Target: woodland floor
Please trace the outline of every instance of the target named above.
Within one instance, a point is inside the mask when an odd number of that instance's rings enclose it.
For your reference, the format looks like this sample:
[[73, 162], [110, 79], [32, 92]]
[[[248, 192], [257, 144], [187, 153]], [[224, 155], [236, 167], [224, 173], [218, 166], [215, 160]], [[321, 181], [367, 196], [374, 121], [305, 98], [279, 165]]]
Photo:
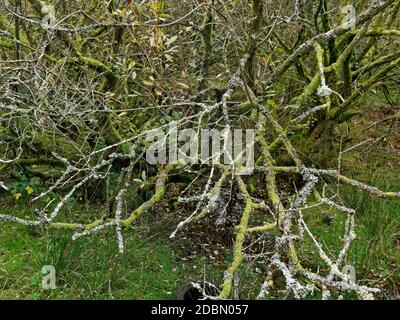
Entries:
[[[72, 241], [70, 232], [62, 231], [33, 230], [7, 223], [0, 223], [0, 299], [173, 299], [178, 288], [188, 282], [203, 279], [215, 283], [221, 283], [224, 270], [229, 263], [234, 234], [234, 226], [240, 218], [241, 199], [232, 198], [228, 207], [226, 224], [216, 225], [216, 221], [221, 218], [218, 210], [179, 234], [176, 239], [170, 240], [169, 236], [179, 221], [191, 214], [194, 206], [177, 204], [176, 200], [183, 188], [178, 184], [171, 184], [163, 202], [144, 216], [126, 234], [126, 253], [119, 255], [114, 232], [106, 231], [93, 237]], [[356, 227], [358, 236], [351, 249], [346, 263], [356, 266], [358, 283], [379, 287], [383, 292], [376, 298], [387, 299], [400, 299], [400, 200], [381, 200], [367, 194], [359, 193], [348, 187], [340, 187], [340, 194], [345, 204], [357, 210]], [[369, 148], [367, 143], [342, 159], [342, 169], [347, 175], [386, 190], [400, 190], [400, 125], [398, 121], [385, 141]], [[328, 207], [320, 207], [304, 214], [308, 224], [330, 253], [337, 252], [345, 218]], [[350, 126], [341, 128], [344, 137], [350, 129], [352, 138], [350, 145], [372, 138], [378, 138], [387, 132], [387, 123], [381, 123], [364, 132], [360, 130], [393, 114], [390, 109], [374, 108], [380, 101], [371, 101], [370, 107], [364, 108], [362, 117], [353, 120]], [[244, 263], [240, 271], [239, 298], [254, 298], [264, 277], [265, 261], [259, 260]], [[0, 197], [0, 212], [17, 212], [22, 216], [31, 214], [26, 194], [17, 201], [10, 195], [3, 192]], [[41, 290], [41, 270], [44, 265], [54, 265], [57, 272], [57, 290]], [[302, 263], [309, 268], [315, 268], [319, 263], [318, 253], [312, 251], [312, 245], [305, 240], [299, 250], [299, 255], [309, 257]], [[98, 205], [85, 205], [76, 201], [68, 210], [89, 215], [99, 209]], [[270, 298], [288, 298], [282, 279], [278, 274]], [[264, 251], [268, 256], [269, 246], [273, 246], [273, 237], [264, 240], [263, 249], [258, 242], [247, 249], [247, 253]], [[252, 195], [265, 198], [265, 189], [255, 189]], [[202, 190], [201, 178], [193, 190], [193, 194]], [[228, 201], [227, 196], [221, 202], [221, 208]]]

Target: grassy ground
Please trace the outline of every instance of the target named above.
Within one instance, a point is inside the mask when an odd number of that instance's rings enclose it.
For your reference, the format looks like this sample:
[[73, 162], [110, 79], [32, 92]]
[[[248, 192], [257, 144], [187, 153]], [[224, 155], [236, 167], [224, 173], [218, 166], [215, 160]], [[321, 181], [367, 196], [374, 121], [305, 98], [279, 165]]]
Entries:
[[[168, 238], [165, 232], [161, 234], [162, 228], [149, 232], [147, 228], [139, 226], [127, 231], [125, 235], [126, 253], [119, 254], [114, 232], [105, 232], [86, 239], [71, 240], [72, 233], [64, 231], [33, 230], [25, 227], [8, 223], [0, 223], [0, 299], [170, 299], [174, 297], [176, 288], [192, 280], [190, 276], [195, 270], [193, 261], [181, 265], [175, 256], [174, 249], [164, 242]], [[41, 270], [44, 265], [53, 265], [56, 271], [57, 290], [41, 290], [42, 275]], [[19, 212], [25, 210], [24, 214], [29, 215], [29, 210], [23, 209], [23, 205], [16, 205], [12, 207], [9, 201], [6, 206]], [[143, 221], [142, 226], [147, 225], [148, 221]], [[196, 266], [202, 263], [196, 261]]]
[[[222, 263], [218, 264], [199, 253], [198, 257], [188, 259], [177, 253], [177, 247], [168, 240], [169, 231], [163, 227], [168, 221], [163, 218], [159, 221], [143, 220], [126, 234], [126, 253], [121, 255], [116, 245], [114, 232], [106, 232], [87, 239], [72, 241], [70, 233], [63, 231], [32, 230], [28, 228], [8, 223], [0, 223], [0, 299], [173, 299], [178, 286], [191, 281], [205, 278], [217, 282], [221, 280], [223, 269], [229, 261], [229, 254], [222, 253]], [[356, 266], [358, 282], [384, 288], [383, 298], [395, 298], [400, 288], [400, 201], [381, 200], [345, 187], [340, 194], [347, 205], [357, 209], [357, 238], [352, 247], [346, 263]], [[306, 213], [306, 219], [312, 230], [322, 242], [325, 249], [333, 255], [338, 252], [345, 219], [344, 214], [337, 213], [332, 223], [326, 224], [324, 218], [326, 214], [335, 215], [328, 207], [319, 209], [318, 214], [314, 212]], [[261, 270], [262, 264], [251, 263], [242, 265], [241, 275], [240, 298], [253, 298], [263, 277]], [[388, 176], [386, 171], [372, 169], [358, 177], [364, 181], [370, 182], [386, 190], [400, 190], [400, 173], [396, 172]], [[57, 273], [57, 290], [41, 290], [41, 270], [44, 265], [53, 265]], [[320, 263], [320, 258], [307, 239], [299, 249], [301, 256], [307, 256], [306, 265], [312, 268]], [[284, 297], [285, 293], [279, 285], [272, 298]], [[17, 204], [14, 210], [22, 210]], [[183, 246], [189, 244], [182, 239]], [[151, 223], [154, 227], [148, 228]]]
[[[216, 283], [221, 283], [224, 269], [230, 261], [229, 245], [213, 248], [206, 253], [189, 237], [172, 242], [168, 236], [179, 219], [173, 207], [171, 213], [165, 209], [169, 206], [166, 201], [165, 207], [156, 209], [125, 234], [126, 252], [119, 255], [114, 232], [105, 232], [83, 240], [71, 241], [71, 234], [65, 231], [34, 230], [8, 223], [0, 222], [0, 299], [172, 299], [178, 287], [190, 281], [205, 278]], [[358, 283], [381, 287], [383, 291], [379, 298], [399, 298], [400, 286], [400, 200], [383, 200], [342, 185], [339, 195], [347, 206], [356, 209], [356, 227], [358, 236], [350, 250], [346, 263], [355, 266]], [[342, 167], [346, 175], [386, 190], [400, 191], [400, 142], [398, 130], [382, 143], [370, 149], [363, 147], [343, 157]], [[310, 228], [330, 254], [335, 255], [341, 246], [345, 217], [327, 206], [304, 213]], [[241, 268], [239, 298], [254, 298], [263, 279], [263, 263], [245, 263]], [[378, 137], [385, 133], [385, 123], [366, 132], [359, 129], [375, 122], [386, 115], [378, 115], [368, 110], [364, 118], [354, 121], [352, 129], [353, 140], [351, 146], [372, 137]], [[17, 212], [23, 216], [31, 213], [22, 188], [23, 197], [18, 201], [7, 195], [0, 196], [0, 211], [4, 213]], [[315, 268], [322, 262], [308, 238], [298, 249], [306, 267]], [[57, 273], [57, 290], [41, 290], [42, 270], [44, 265], [53, 265]], [[282, 284], [277, 281], [276, 290], [270, 298], [288, 297]], [[85, 207], [74, 207], [75, 212], [88, 211]], [[213, 237], [206, 228], [201, 237]], [[166, 211], [161, 215], [158, 211]]]
[[[340, 193], [342, 199], [347, 206], [356, 209], [356, 231], [357, 237], [351, 247], [345, 262], [349, 265], [354, 266], [356, 271], [356, 278], [359, 284], [378, 287], [383, 290], [379, 297], [387, 299], [400, 298], [400, 200], [383, 200], [364, 193], [356, 192], [351, 187], [342, 187]], [[341, 247], [346, 216], [327, 207], [320, 207], [316, 216], [314, 211], [305, 214], [309, 227], [322, 243], [325, 250], [333, 256], [337, 255]], [[400, 173], [397, 172], [389, 176], [387, 172], [383, 173], [377, 169], [366, 175], [359, 175], [359, 179], [379, 187], [384, 190], [400, 190]], [[322, 265], [318, 254], [308, 240], [305, 242], [301, 252], [308, 257], [307, 266]], [[326, 223], [326, 216], [333, 218], [332, 222]]]

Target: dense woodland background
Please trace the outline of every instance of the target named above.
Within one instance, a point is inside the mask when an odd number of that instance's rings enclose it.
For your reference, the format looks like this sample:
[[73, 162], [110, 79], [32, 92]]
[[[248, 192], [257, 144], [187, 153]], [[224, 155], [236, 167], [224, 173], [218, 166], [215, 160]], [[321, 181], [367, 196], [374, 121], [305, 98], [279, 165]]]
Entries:
[[[154, 299], [178, 297], [181, 286], [196, 280], [216, 287], [203, 293], [221, 299], [233, 298], [254, 299], [399, 299], [400, 283], [400, 0], [107, 0], [69, 1], [1, 0], [0, 11], [0, 298]], [[255, 169], [250, 176], [237, 175], [240, 165], [170, 163], [166, 165], [150, 165], [146, 160], [146, 134], [159, 127], [167, 133], [170, 122], [175, 121], [180, 129], [255, 129]], [[57, 290], [41, 290], [42, 266], [53, 265], [57, 272]], [[356, 278], [346, 275], [349, 265], [356, 269]]]

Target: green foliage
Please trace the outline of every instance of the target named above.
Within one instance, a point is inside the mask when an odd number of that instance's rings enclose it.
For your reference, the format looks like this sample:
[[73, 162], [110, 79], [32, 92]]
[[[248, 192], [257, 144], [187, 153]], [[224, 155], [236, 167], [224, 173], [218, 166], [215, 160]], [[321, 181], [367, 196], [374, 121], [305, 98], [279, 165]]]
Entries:
[[7, 186], [16, 201], [20, 200], [20, 198], [25, 199], [29, 198], [31, 195], [42, 191], [44, 187], [41, 182], [37, 179], [32, 177], [31, 178], [27, 177], [24, 173], [20, 171], [16, 171], [14, 174], [17, 181], [12, 182]]
[[[359, 221], [358, 226], [359, 237], [351, 249], [349, 259], [353, 261], [362, 278], [378, 279], [391, 285], [400, 283], [400, 200], [394, 200], [390, 201], [381, 199], [377, 199], [366, 194], [350, 192], [347, 187], [342, 191], [342, 196], [345, 201], [357, 209]], [[394, 173], [383, 169], [371, 167], [369, 172], [362, 174], [360, 178], [364, 178], [364, 180], [380, 187], [396, 190], [400, 190], [400, 175], [398, 172]]]
[[[0, 252], [0, 299], [154, 299], [168, 299], [173, 298], [176, 287], [184, 283], [185, 279], [190, 282], [186, 271], [191, 268], [192, 264], [182, 265], [175, 261], [172, 248], [153, 237], [149, 237], [138, 229], [130, 231], [126, 236], [126, 253], [122, 255], [118, 253], [113, 235], [109, 232], [87, 239], [72, 241], [69, 233], [64, 231], [54, 232], [42, 231], [34, 236], [25, 228], [18, 226], [12, 226], [1, 223], [1, 229], [7, 231], [0, 234], [1, 247]], [[56, 268], [57, 290], [41, 290], [41, 283], [42, 276], [41, 272], [43, 265], [52, 265]], [[11, 237], [14, 232], [18, 232], [19, 237]]]

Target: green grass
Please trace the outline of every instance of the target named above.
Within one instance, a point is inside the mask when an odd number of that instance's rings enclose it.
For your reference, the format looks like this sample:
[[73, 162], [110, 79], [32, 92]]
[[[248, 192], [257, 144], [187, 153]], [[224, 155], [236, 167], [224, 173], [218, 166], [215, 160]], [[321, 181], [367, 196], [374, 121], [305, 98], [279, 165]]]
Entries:
[[[89, 238], [72, 241], [71, 234], [64, 231], [51, 231], [33, 232], [24, 227], [3, 223], [0, 226], [0, 241], [2, 245], [0, 251], [0, 299], [155, 299], [171, 299], [175, 293], [176, 287], [190, 280], [187, 270], [191, 265], [181, 265], [175, 261], [171, 247], [165, 244], [155, 236], [149, 237], [135, 229], [125, 233], [126, 249], [125, 254], [119, 254], [115, 239], [114, 232], [110, 231]], [[52, 265], [56, 268], [57, 290], [41, 290], [41, 283], [42, 276], [41, 272], [43, 265]]]
[[[354, 192], [349, 192], [344, 190], [342, 196], [348, 204], [357, 209], [358, 229], [359, 238], [354, 244], [350, 252], [349, 259], [353, 261], [363, 277], [371, 279], [377, 277], [390, 282], [395, 285], [400, 286], [400, 199], [388, 200], [379, 199], [366, 193]], [[384, 190], [400, 191], [400, 172], [390, 172], [376, 168], [372, 168], [367, 174], [359, 175], [361, 179]]]
[[[163, 226], [167, 221], [157, 221], [157, 217], [150, 215], [125, 233], [126, 249], [125, 254], [119, 254], [113, 229], [94, 236], [74, 241], [71, 240], [72, 233], [64, 231], [44, 230], [33, 229], [5, 222], [0, 223], [0, 299], [172, 299], [178, 286], [190, 281], [202, 279], [205, 273], [208, 280], [218, 283], [222, 280], [222, 272], [231, 259], [227, 253], [223, 265], [216, 267], [207, 264], [206, 260], [200, 258], [190, 262], [179, 259], [175, 248], [168, 243], [168, 234]], [[400, 200], [382, 200], [348, 186], [341, 186], [340, 197], [347, 206], [356, 209], [356, 225], [357, 237], [350, 250], [345, 264], [355, 265], [358, 282], [362, 284], [383, 286], [395, 290], [399, 288], [400, 280]], [[314, 235], [320, 240], [324, 248], [333, 258], [340, 250], [346, 216], [326, 206], [304, 212], [306, 221]], [[385, 190], [400, 190], [400, 172], [389, 172], [384, 168], [371, 168], [362, 172], [348, 170], [346, 174]], [[256, 266], [262, 270], [262, 264], [243, 264], [240, 270], [241, 283], [240, 288], [240, 298], [255, 298], [263, 279], [263, 273], [254, 272]], [[324, 265], [307, 235], [303, 244], [297, 248], [306, 267], [315, 268]], [[57, 290], [41, 290], [42, 272], [43, 265], [52, 265], [56, 268]], [[10, 209], [20, 211], [22, 216], [31, 214], [22, 203]], [[332, 224], [324, 224], [323, 217], [327, 213], [336, 215]], [[279, 289], [271, 298], [279, 297]]]
[[[173, 299], [177, 287], [188, 282], [205, 278], [215, 284], [222, 283], [223, 271], [229, 264], [232, 258], [229, 249], [223, 256], [221, 265], [216, 266], [201, 255], [193, 261], [183, 260], [176, 247], [168, 240], [170, 223], [168, 216], [155, 213], [144, 215], [132, 229], [125, 232], [126, 249], [124, 254], [119, 254], [114, 230], [103, 231], [97, 235], [71, 241], [72, 232], [34, 229], [10, 223], [0, 222], [0, 299]], [[351, 247], [345, 263], [355, 266], [359, 284], [388, 288], [392, 298], [400, 289], [400, 199], [383, 200], [349, 186], [340, 186], [340, 197], [345, 205], [356, 209], [356, 228], [357, 238]], [[400, 191], [400, 172], [390, 169], [399, 157], [394, 154], [377, 152], [368, 156], [372, 165], [360, 165], [361, 157], [358, 153], [343, 161], [346, 175], [387, 191]], [[303, 212], [307, 223], [330, 257], [336, 257], [341, 247], [346, 215], [325, 206]], [[240, 269], [240, 298], [253, 298], [257, 295], [265, 275], [265, 263], [244, 263]], [[324, 270], [324, 265], [309, 238], [305, 235], [305, 240], [297, 249], [303, 264], [307, 268]], [[22, 217], [32, 215], [26, 200], [22, 199], [16, 204], [11, 195], [0, 197], [1, 213], [16, 213]], [[57, 290], [43, 290], [41, 286], [42, 276], [41, 271], [44, 265], [52, 265], [56, 268]], [[85, 219], [90, 220], [98, 209], [75, 202], [69, 205], [65, 216], [73, 218], [85, 211]], [[277, 288], [269, 298], [281, 298], [286, 296], [283, 286]], [[337, 217], [328, 225], [323, 221], [326, 214]], [[176, 239], [177, 243], [184, 241], [185, 248], [190, 248], [190, 239]]]
[[[357, 237], [350, 248], [345, 264], [354, 266], [356, 270], [356, 277], [359, 284], [379, 287], [389, 290], [395, 295], [400, 287], [400, 199], [380, 199], [367, 193], [357, 190], [350, 186], [341, 186], [340, 191], [340, 197], [345, 205], [356, 210], [356, 231]], [[346, 215], [327, 206], [323, 206], [316, 209], [311, 209], [304, 212], [305, 219], [311, 231], [331, 258], [336, 257], [342, 246], [342, 238], [344, 234]], [[400, 190], [400, 172], [394, 172], [390, 174], [384, 169], [371, 168], [368, 172], [362, 174], [355, 172], [345, 173], [371, 185], [377, 186], [383, 190]], [[306, 258], [304, 266], [313, 268], [326, 266], [312, 243], [310, 238], [305, 235], [305, 239], [299, 250], [302, 258]], [[324, 224], [323, 219], [324, 214], [335, 216], [334, 221], [330, 224]]]

